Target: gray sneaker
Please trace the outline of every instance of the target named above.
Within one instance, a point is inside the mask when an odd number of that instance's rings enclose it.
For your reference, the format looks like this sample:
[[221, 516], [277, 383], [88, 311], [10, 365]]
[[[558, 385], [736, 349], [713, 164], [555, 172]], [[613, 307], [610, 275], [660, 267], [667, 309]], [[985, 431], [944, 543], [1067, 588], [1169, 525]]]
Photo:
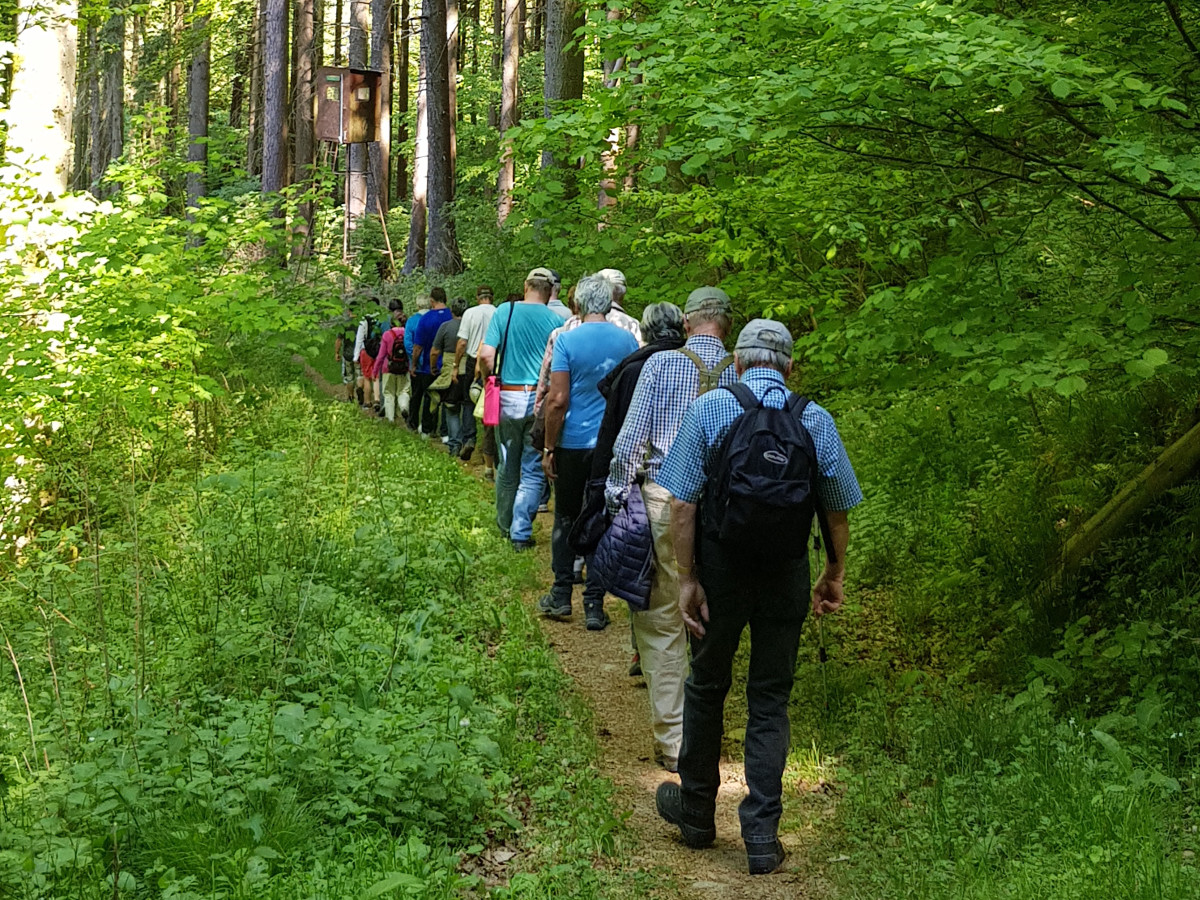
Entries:
[[562, 600], [555, 598], [551, 593], [541, 596], [537, 604], [537, 608], [540, 613], [550, 618], [561, 620], [569, 619], [572, 613], [572, 607], [570, 599]]

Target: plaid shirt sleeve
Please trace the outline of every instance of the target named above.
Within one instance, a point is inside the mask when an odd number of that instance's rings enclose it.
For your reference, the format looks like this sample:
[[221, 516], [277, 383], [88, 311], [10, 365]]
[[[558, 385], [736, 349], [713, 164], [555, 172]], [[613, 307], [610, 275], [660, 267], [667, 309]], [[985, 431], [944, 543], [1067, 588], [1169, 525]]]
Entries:
[[863, 494], [833, 419], [825, 409], [811, 402], [802, 415], [802, 423], [809, 432], [814, 442], [821, 477], [818, 482], [818, 493], [826, 509], [832, 511], [846, 511], [863, 502]]
[[692, 405], [685, 414], [675, 439], [659, 471], [656, 483], [670, 492], [675, 498], [688, 503], [698, 503], [707, 479], [707, 467], [710, 448], [708, 439], [702, 424], [702, 416], [699, 408], [705, 405], [698, 402]]
[[613, 447], [613, 456], [605, 489], [606, 504], [609, 512], [615, 514], [620, 508], [641, 464], [649, 438], [655, 401], [652, 386], [656, 382], [658, 365], [664, 354], [656, 354], [647, 360], [640, 374], [624, 421]]

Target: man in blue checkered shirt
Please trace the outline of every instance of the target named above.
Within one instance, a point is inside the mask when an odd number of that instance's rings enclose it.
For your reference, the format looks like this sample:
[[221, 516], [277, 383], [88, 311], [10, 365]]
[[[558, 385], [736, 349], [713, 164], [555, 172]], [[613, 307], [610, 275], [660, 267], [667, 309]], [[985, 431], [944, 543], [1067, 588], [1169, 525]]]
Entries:
[[614, 446], [605, 496], [611, 513], [618, 510], [637, 474], [644, 469], [642, 492], [653, 536], [655, 564], [648, 610], [631, 614], [634, 637], [649, 695], [656, 760], [666, 769], [674, 773], [682, 740], [684, 687], [687, 671], [687, 631], [678, 611], [679, 586], [670, 534], [670, 494], [657, 484], [658, 471], [689, 406], [705, 388], [735, 381], [734, 367], [723, 343], [731, 328], [731, 300], [725, 292], [714, 287], [699, 287], [688, 296], [684, 309], [687, 339], [683, 348], [654, 354], [645, 363]]
[[[782, 777], [789, 749], [788, 705], [801, 629], [810, 602], [808, 557], [747, 565], [743, 556], [702, 530], [697, 532], [697, 506], [720, 460], [722, 442], [744, 409], [732, 392], [718, 389], [698, 398], [687, 412], [658, 475], [658, 485], [671, 493], [671, 530], [680, 582], [679, 610], [692, 636], [692, 669], [685, 688], [683, 740], [678, 766], [681, 783], [667, 782], [659, 787], [656, 804], [661, 817], [680, 828], [685, 843], [698, 848], [713, 842], [725, 697], [730, 687], [733, 658], [746, 625], [751, 629], [751, 651], [747, 687], [748, 719], [745, 740], [745, 774], [749, 793], [738, 810], [751, 874], [767, 874], [780, 866], [785, 854], [776, 834], [782, 809]], [[819, 616], [837, 610], [843, 603], [844, 560], [848, 541], [848, 510], [862, 501], [861, 490], [830, 414], [811, 402], [802, 410], [801, 423], [813, 439], [817, 460], [817, 493], [827, 513], [833, 550], [811, 593], [812, 614]], [[781, 409], [790, 395], [784, 386], [792, 367], [793, 338], [781, 323], [758, 319], [743, 328], [734, 351], [738, 376], [762, 404]]]

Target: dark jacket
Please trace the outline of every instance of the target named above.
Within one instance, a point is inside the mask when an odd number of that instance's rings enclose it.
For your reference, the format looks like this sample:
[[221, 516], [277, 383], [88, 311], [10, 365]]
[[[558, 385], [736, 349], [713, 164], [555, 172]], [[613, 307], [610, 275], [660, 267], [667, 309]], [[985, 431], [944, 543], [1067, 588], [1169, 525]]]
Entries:
[[649, 357], [661, 351], [678, 349], [683, 346], [683, 341], [665, 340], [647, 345], [624, 358], [598, 385], [599, 392], [606, 398], [606, 409], [600, 425], [593, 457], [592, 479], [606, 479], [609, 473], [614, 444], [626, 417], [641, 371]]
[[639, 486], [635, 484], [631, 487], [625, 504], [602, 536], [589, 563], [589, 578], [595, 577], [607, 592], [627, 601], [632, 611], [643, 611], [649, 608], [651, 586], [654, 569], [653, 537], [649, 520]]

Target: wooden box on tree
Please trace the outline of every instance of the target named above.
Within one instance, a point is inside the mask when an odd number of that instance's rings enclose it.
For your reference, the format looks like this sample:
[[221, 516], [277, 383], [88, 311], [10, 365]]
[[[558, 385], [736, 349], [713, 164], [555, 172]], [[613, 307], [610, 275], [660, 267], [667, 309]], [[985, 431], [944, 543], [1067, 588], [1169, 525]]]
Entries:
[[340, 144], [356, 144], [378, 141], [381, 116], [381, 74], [376, 71], [352, 68], [323, 67], [317, 70], [315, 104], [316, 140]]

